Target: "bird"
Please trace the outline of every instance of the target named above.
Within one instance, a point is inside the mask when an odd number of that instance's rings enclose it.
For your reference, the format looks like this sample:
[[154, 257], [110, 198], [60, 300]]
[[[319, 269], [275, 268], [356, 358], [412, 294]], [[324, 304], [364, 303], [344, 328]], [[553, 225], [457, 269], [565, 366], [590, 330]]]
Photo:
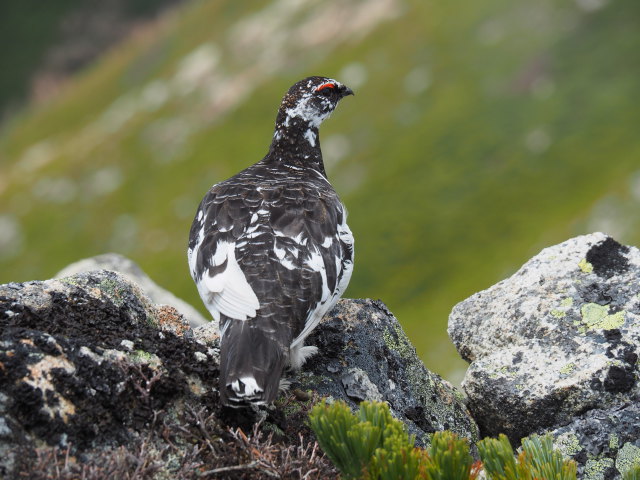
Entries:
[[304, 344], [305, 340], [327, 312], [336, 304], [349, 284], [354, 264], [354, 237], [347, 223], [347, 211], [328, 179], [324, 166], [319, 137], [319, 125], [331, 115], [341, 99], [354, 93], [345, 85], [329, 77], [313, 76], [298, 81], [284, 95], [277, 113], [274, 134], [267, 154], [261, 160], [228, 179], [213, 185], [199, 205], [189, 234], [188, 257], [189, 268], [203, 303], [220, 326], [220, 361], [219, 392], [222, 405], [235, 408], [271, 404], [288, 383], [283, 377], [286, 369], [297, 370], [317, 351], [317, 347]]

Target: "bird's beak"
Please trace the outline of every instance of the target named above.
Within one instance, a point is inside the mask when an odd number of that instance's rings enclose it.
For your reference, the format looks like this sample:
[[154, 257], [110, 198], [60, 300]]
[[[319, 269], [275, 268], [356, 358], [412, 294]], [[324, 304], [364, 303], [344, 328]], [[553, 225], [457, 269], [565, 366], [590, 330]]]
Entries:
[[341, 98], [343, 98], [349, 95], [354, 95], [354, 93], [350, 88], [345, 85], [340, 85], [339, 90], [339, 92], [341, 96]]

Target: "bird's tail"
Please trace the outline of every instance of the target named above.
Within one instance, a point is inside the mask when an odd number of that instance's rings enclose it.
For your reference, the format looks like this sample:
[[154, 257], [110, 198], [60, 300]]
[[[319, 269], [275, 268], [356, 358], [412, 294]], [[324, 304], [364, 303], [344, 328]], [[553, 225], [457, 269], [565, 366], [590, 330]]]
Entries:
[[255, 320], [230, 320], [221, 339], [221, 353], [219, 386], [222, 404], [236, 408], [250, 404], [269, 404], [274, 400], [279, 390], [280, 380], [287, 360], [289, 344], [280, 342], [274, 338], [273, 333], [266, 331], [262, 328], [257, 328]]

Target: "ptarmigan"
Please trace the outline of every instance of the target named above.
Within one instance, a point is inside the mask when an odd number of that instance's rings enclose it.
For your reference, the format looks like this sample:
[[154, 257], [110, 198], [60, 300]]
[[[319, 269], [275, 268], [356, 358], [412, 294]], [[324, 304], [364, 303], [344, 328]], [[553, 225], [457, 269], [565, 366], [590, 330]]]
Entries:
[[353, 93], [348, 87], [331, 78], [314, 76], [302, 80], [293, 85], [285, 95], [278, 111], [273, 139], [268, 153], [263, 159], [234, 176], [213, 186], [201, 202], [190, 231], [188, 257], [191, 273], [201, 297], [213, 317], [220, 322], [221, 340], [220, 387], [221, 403], [236, 407], [251, 404], [269, 404], [276, 398], [285, 367], [298, 369], [318, 348], [304, 345], [304, 341], [327, 311], [336, 303], [348, 285], [353, 270], [354, 240], [346, 221], [347, 212], [326, 176], [319, 141], [319, 126], [333, 111], [342, 98]]

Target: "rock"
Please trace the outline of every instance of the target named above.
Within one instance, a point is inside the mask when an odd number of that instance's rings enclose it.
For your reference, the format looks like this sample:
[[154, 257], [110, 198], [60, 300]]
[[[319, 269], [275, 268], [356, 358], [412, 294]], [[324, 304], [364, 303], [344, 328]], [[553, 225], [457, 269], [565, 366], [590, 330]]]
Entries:
[[139, 285], [142, 290], [149, 296], [154, 303], [170, 305], [175, 308], [187, 318], [192, 327], [203, 325], [209, 322], [194, 307], [158, 285], [147, 275], [143, 272], [137, 264], [131, 260], [121, 255], [114, 253], [108, 253], [80, 260], [69, 265], [55, 275], [57, 278], [70, 276], [78, 273], [96, 270], [108, 270], [118, 272], [133, 282]]
[[554, 446], [562, 451], [564, 455], [574, 459], [578, 465], [578, 477], [587, 480], [599, 480], [619, 478], [634, 464], [640, 463], [640, 405], [636, 402], [605, 410], [601, 409], [593, 409], [578, 417], [568, 424], [555, 429], [549, 432], [554, 436]]
[[[516, 445], [521, 438], [535, 432], [558, 428], [573, 422], [587, 422], [585, 412], [604, 410], [609, 415], [638, 398], [637, 367], [640, 326], [638, 319], [640, 312], [640, 250], [623, 246], [601, 232], [572, 239], [544, 250], [529, 261], [511, 277], [471, 297], [455, 306], [449, 318], [449, 334], [463, 358], [471, 363], [462, 385], [469, 398], [468, 405], [484, 436], [505, 432]], [[590, 451], [607, 452], [606, 445], [589, 446]]]
[[[94, 271], [60, 279], [0, 286], [0, 457], [0, 478], [12, 471], [15, 462], [38, 444], [43, 443], [61, 448], [72, 445], [76, 453], [100, 446], [128, 444], [148, 428], [157, 411], [171, 411], [187, 400], [197, 403], [213, 402], [217, 362], [215, 349], [194, 341], [187, 321], [172, 307], [153, 305], [137, 286], [115, 272]], [[197, 388], [207, 384], [210, 388]]]
[[313, 437], [307, 425], [308, 410], [322, 395], [345, 400], [354, 407], [361, 399], [385, 399], [396, 416], [405, 421], [422, 445], [427, 433], [447, 427], [475, 441], [478, 430], [453, 387], [425, 369], [393, 315], [381, 303], [367, 300], [343, 300], [323, 321], [312, 338], [320, 352], [302, 371], [292, 377], [291, 391], [279, 397], [273, 407], [257, 409], [229, 409], [220, 407], [217, 386], [219, 358], [219, 337], [216, 325], [209, 323], [194, 329], [174, 307], [153, 304], [138, 286], [114, 271], [98, 270], [46, 281], [0, 285], [0, 478], [47, 478], [62, 469], [72, 478], [86, 477], [90, 471], [110, 471], [113, 478], [125, 478], [132, 471], [152, 472], [161, 478], [196, 478], [195, 472], [231, 466], [259, 464], [261, 468], [247, 473], [253, 478], [269, 478], [282, 471], [310, 473], [306, 478], [333, 478], [336, 471], [322, 455], [311, 454]]
[[382, 302], [370, 300], [348, 300], [342, 299], [322, 321], [306, 343], [318, 346], [319, 354], [311, 358], [296, 378], [300, 388], [317, 391], [321, 395], [344, 400], [354, 408], [361, 400], [384, 400], [388, 403], [394, 416], [406, 423], [421, 445], [427, 443], [427, 435], [439, 430], [448, 429], [474, 441], [478, 440], [478, 429], [466, 408], [461, 394], [445, 380], [425, 368], [398, 321]]

